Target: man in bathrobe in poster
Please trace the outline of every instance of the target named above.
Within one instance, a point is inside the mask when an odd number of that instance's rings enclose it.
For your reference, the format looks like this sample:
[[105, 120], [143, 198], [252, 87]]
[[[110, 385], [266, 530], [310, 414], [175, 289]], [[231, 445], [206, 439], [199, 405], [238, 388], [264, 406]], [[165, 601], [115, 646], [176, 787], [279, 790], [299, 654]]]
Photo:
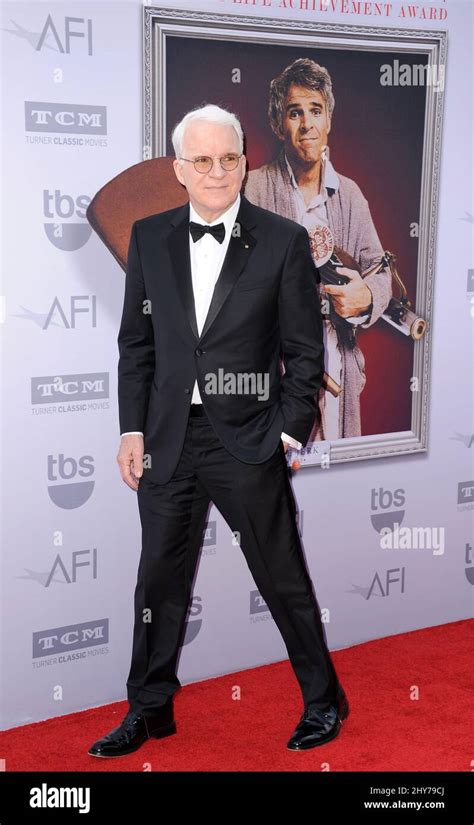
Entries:
[[[245, 190], [246, 197], [255, 204], [298, 222], [311, 234], [323, 228], [329, 228], [335, 245], [349, 253], [359, 264], [362, 274], [381, 259], [383, 250], [371, 217], [368, 202], [355, 182], [336, 172], [329, 159], [327, 144], [335, 102], [329, 72], [308, 57], [295, 61], [270, 83], [269, 119], [272, 129], [283, 144], [277, 160], [249, 172]], [[336, 398], [322, 386], [317, 397], [321, 418], [316, 421], [309, 442], [361, 436], [360, 395], [366, 383], [364, 355], [357, 343], [351, 348], [347, 336], [341, 335], [341, 328], [327, 316], [324, 321], [326, 372], [342, 387], [341, 392]], [[349, 278], [349, 283], [342, 286], [320, 285], [320, 294], [332, 303], [333, 312], [353, 325], [367, 328], [376, 322], [386, 308], [392, 296], [391, 274], [388, 268], [364, 278], [355, 270], [342, 267], [337, 271]]]

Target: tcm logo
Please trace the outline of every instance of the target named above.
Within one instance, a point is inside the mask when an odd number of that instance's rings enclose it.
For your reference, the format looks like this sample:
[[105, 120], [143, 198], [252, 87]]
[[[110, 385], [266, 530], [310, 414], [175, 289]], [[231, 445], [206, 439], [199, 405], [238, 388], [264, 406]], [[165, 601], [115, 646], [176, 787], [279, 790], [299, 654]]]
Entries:
[[109, 373], [93, 373], [89, 374], [76, 374], [56, 376], [31, 377], [31, 401], [32, 405], [52, 403], [61, 401], [100, 399], [109, 398]]
[[54, 22], [52, 16], [49, 14], [40, 33], [29, 30], [12, 20], [13, 28], [3, 30], [26, 41], [34, 50], [39, 51], [45, 49], [57, 51], [63, 54], [69, 54], [73, 52], [87, 53], [89, 57], [93, 55], [92, 19], [65, 16], [60, 23]]
[[33, 659], [62, 653], [68, 651], [82, 649], [109, 643], [109, 619], [103, 619], [94, 621], [40, 631], [33, 633]]
[[260, 613], [264, 612], [268, 612], [269, 608], [261, 595], [258, 590], [250, 591], [250, 614]]
[[[39, 326], [43, 330], [47, 330], [50, 326], [59, 327], [66, 329], [74, 329], [89, 326], [93, 328], [97, 326], [97, 295], [71, 295], [69, 301], [69, 306], [63, 305], [56, 295], [48, 311], [44, 313], [39, 313], [22, 306], [23, 314], [17, 313], [15, 317], [19, 317], [32, 322]], [[80, 323], [78, 319], [83, 319]]]
[[105, 106], [93, 105], [52, 103], [25, 101], [25, 128], [27, 132], [36, 132], [103, 135], [107, 134], [107, 114]]
[[212, 520], [207, 522], [204, 532], [202, 546], [202, 555], [216, 555], [217, 533], [217, 528], [216, 521]]
[[[98, 563], [97, 548], [93, 548], [78, 551], [74, 551], [70, 554], [70, 558], [63, 557], [60, 553], [57, 554], [50, 569], [45, 572], [28, 568], [24, 568], [24, 574], [18, 578], [32, 581], [47, 589], [52, 583], [70, 584], [74, 584], [81, 581], [97, 580]], [[80, 568], [87, 568], [80, 573]]]
[[458, 483], [458, 492], [457, 503], [462, 505], [474, 502], [474, 481], [467, 481]]
[[204, 546], [216, 545], [216, 521], [209, 521], [207, 524], [204, 532], [203, 545]]
[[[88, 455], [83, 456], [78, 459], [60, 454], [58, 456], [48, 455], [47, 460], [47, 470], [48, 482], [54, 482], [48, 485], [48, 491], [51, 501], [57, 506], [63, 509], [73, 509], [83, 506], [92, 494], [95, 484], [94, 480], [88, 479], [94, 472], [94, 461], [92, 456]], [[73, 481], [79, 477], [80, 481]]]
[[359, 595], [367, 601], [374, 596], [383, 597], [389, 597], [394, 593], [401, 594], [405, 593], [405, 567], [387, 569], [384, 573], [376, 572], [370, 584], [366, 587], [356, 585], [352, 585], [352, 590], [348, 591], [350, 594]]
[[[89, 223], [85, 221], [87, 208], [92, 198], [86, 195], [80, 195], [75, 198], [58, 190], [51, 191], [43, 189], [43, 213], [45, 220], [44, 227], [46, 235], [52, 244], [63, 251], [74, 251], [84, 246], [91, 234], [92, 228]], [[81, 219], [79, 222], [75, 218]]]
[[182, 646], [184, 646], [194, 641], [201, 629], [202, 625], [202, 618], [196, 618], [201, 616], [202, 612], [202, 601], [201, 597], [192, 596], [190, 605], [187, 616], [186, 627], [184, 638]]
[[405, 515], [405, 510], [391, 508], [401, 508], [405, 503], [405, 491], [400, 488], [394, 491], [386, 490], [380, 487], [379, 489], [372, 488], [371, 493], [371, 507], [372, 511], [371, 520], [372, 525], [377, 532], [381, 533], [381, 531], [387, 532], [387, 530], [393, 531], [395, 524], [401, 524]]

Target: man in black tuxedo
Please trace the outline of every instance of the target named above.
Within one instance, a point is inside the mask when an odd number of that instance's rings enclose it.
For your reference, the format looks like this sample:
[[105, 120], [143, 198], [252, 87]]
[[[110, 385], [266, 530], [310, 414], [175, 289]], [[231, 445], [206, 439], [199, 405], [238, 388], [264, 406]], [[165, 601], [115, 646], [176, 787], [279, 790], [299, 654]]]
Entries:
[[118, 385], [121, 444], [117, 458], [123, 479], [137, 494], [142, 530], [142, 548], [135, 592], [135, 619], [131, 667], [127, 683], [129, 710], [121, 724], [95, 743], [88, 752], [93, 756], [112, 757], [134, 752], [148, 737], [160, 738], [176, 732], [172, 696], [180, 686], [176, 670], [209, 503], [213, 501], [236, 536], [256, 584], [281, 633], [303, 695], [304, 712], [286, 747], [297, 751], [322, 744], [336, 737], [349, 708], [325, 642], [319, 611], [303, 556], [285, 454], [288, 444], [300, 448], [308, 440], [316, 412], [315, 398], [322, 383], [324, 360], [322, 322], [307, 231], [294, 222], [251, 204], [240, 193], [246, 170], [241, 124], [233, 114], [211, 104], [188, 113], [173, 131], [176, 176], [188, 191], [190, 204], [136, 221], [131, 232], [119, 345]]

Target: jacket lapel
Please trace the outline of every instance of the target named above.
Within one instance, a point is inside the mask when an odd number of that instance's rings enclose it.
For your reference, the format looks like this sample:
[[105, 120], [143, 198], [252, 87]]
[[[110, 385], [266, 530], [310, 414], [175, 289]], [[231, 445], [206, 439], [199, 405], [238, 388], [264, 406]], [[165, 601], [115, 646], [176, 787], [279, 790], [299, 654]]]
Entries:
[[219, 276], [216, 282], [209, 309], [200, 338], [203, 338], [216, 318], [230, 292], [246, 265], [253, 249], [257, 242], [249, 230], [255, 226], [255, 211], [247, 200], [241, 195], [241, 203], [231, 235], [228, 247]]
[[205, 335], [215, 319], [230, 292], [244, 268], [257, 241], [250, 231], [256, 224], [255, 215], [256, 211], [252, 205], [245, 197], [241, 195], [241, 202], [222, 267], [216, 283], [206, 320], [200, 336], [198, 332], [192, 281], [189, 247], [189, 203], [182, 207], [175, 215], [172, 221], [173, 229], [169, 237], [168, 242], [174, 274], [183, 306], [195, 338], [200, 341]]
[[191, 267], [189, 249], [189, 202], [178, 210], [172, 221], [173, 229], [168, 238], [168, 244], [172, 266], [181, 301], [189, 321], [194, 336], [198, 339], [198, 334], [191, 274]]

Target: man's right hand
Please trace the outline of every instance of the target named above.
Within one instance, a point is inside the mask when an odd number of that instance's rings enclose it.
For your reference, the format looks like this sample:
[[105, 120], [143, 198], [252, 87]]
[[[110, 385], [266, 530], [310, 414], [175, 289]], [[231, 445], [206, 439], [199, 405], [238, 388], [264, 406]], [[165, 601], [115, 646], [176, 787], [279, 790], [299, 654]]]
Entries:
[[144, 439], [141, 435], [132, 434], [121, 436], [121, 442], [117, 458], [122, 479], [130, 488], [136, 491], [138, 490], [139, 480], [143, 473]]

